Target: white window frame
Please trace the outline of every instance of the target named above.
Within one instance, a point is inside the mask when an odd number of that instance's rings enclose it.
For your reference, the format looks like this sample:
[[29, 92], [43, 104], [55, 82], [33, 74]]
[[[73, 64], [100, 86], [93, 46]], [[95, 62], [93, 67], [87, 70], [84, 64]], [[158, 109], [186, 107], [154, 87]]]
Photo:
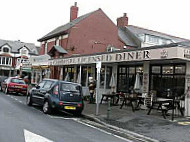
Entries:
[[44, 53], [47, 54], [47, 53], [48, 45], [47, 47], [48, 43], [46, 42], [45, 41], [44, 49]]
[[[8, 53], [10, 53], [11, 49], [8, 45], [4, 45], [1, 50], [1, 52]], [[8, 52], [4, 52], [4, 50], [3, 52], [4, 48], [8, 48], [10, 50]]]

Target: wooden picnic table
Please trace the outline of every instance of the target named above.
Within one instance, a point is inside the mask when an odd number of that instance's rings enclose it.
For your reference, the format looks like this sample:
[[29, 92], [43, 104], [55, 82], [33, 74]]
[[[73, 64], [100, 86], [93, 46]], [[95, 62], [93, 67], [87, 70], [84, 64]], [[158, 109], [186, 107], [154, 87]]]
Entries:
[[[103, 99], [104, 101], [108, 101], [109, 97], [111, 99], [112, 103], [112, 105], [116, 105], [118, 102], [118, 94], [114, 93], [109, 93], [111, 94], [102, 94], [102, 96], [100, 104], [102, 104]], [[117, 97], [117, 100], [115, 104], [115, 101], [115, 97]]]
[[152, 105], [151, 105], [147, 114], [148, 115], [150, 114], [152, 109], [154, 109], [161, 110], [162, 112], [162, 116], [163, 114], [164, 119], [166, 119], [166, 114], [168, 110], [172, 110], [172, 121], [174, 118], [174, 111], [176, 108], [177, 106], [177, 108], [180, 112], [183, 117], [184, 115], [183, 111], [180, 105], [180, 100], [171, 99], [167, 98], [157, 98], [156, 100], [152, 101]]

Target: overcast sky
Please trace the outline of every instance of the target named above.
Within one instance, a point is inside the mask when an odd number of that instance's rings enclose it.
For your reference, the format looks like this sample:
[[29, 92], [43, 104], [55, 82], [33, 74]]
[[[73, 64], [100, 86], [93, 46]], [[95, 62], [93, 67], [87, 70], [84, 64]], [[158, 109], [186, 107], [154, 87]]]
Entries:
[[116, 18], [123, 16], [123, 13], [127, 13], [129, 20], [129, 25], [134, 25], [169, 34], [176, 36], [185, 38], [190, 39], [190, 4], [189, 0], [0, 0], [0, 18], [1, 16], [0, 25], [0, 39], [13, 40], [20, 40], [26, 42], [35, 43], [36, 45], [40, 45], [37, 40], [52, 30], [61, 25], [63, 25], [69, 22], [70, 14], [70, 8], [76, 1], [79, 8], [78, 16], [80, 16], [100, 8], [104, 11], [111, 20], [116, 24]]

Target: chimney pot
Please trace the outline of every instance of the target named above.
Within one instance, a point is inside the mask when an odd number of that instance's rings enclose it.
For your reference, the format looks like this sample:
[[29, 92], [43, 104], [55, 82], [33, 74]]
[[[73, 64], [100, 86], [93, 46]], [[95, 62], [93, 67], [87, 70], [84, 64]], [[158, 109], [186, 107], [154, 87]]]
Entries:
[[122, 17], [117, 18], [117, 26], [119, 27], [123, 27], [128, 26], [128, 20], [127, 13], [124, 13]]
[[75, 1], [74, 6], [71, 6], [70, 11], [70, 22], [78, 17], [78, 11], [77, 2], [76, 3]]

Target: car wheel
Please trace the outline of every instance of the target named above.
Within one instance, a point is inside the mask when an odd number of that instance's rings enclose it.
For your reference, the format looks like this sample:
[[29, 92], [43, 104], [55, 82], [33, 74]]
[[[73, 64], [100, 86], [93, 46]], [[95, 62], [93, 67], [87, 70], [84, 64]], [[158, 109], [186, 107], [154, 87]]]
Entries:
[[51, 108], [51, 107], [48, 101], [45, 101], [43, 105], [43, 112], [46, 114], [50, 114], [52, 109]]
[[26, 99], [26, 103], [28, 106], [32, 106], [32, 100], [31, 95], [28, 95]]
[[6, 94], [10, 93], [8, 91], [8, 87], [6, 87], [5, 90], [5, 94]]

